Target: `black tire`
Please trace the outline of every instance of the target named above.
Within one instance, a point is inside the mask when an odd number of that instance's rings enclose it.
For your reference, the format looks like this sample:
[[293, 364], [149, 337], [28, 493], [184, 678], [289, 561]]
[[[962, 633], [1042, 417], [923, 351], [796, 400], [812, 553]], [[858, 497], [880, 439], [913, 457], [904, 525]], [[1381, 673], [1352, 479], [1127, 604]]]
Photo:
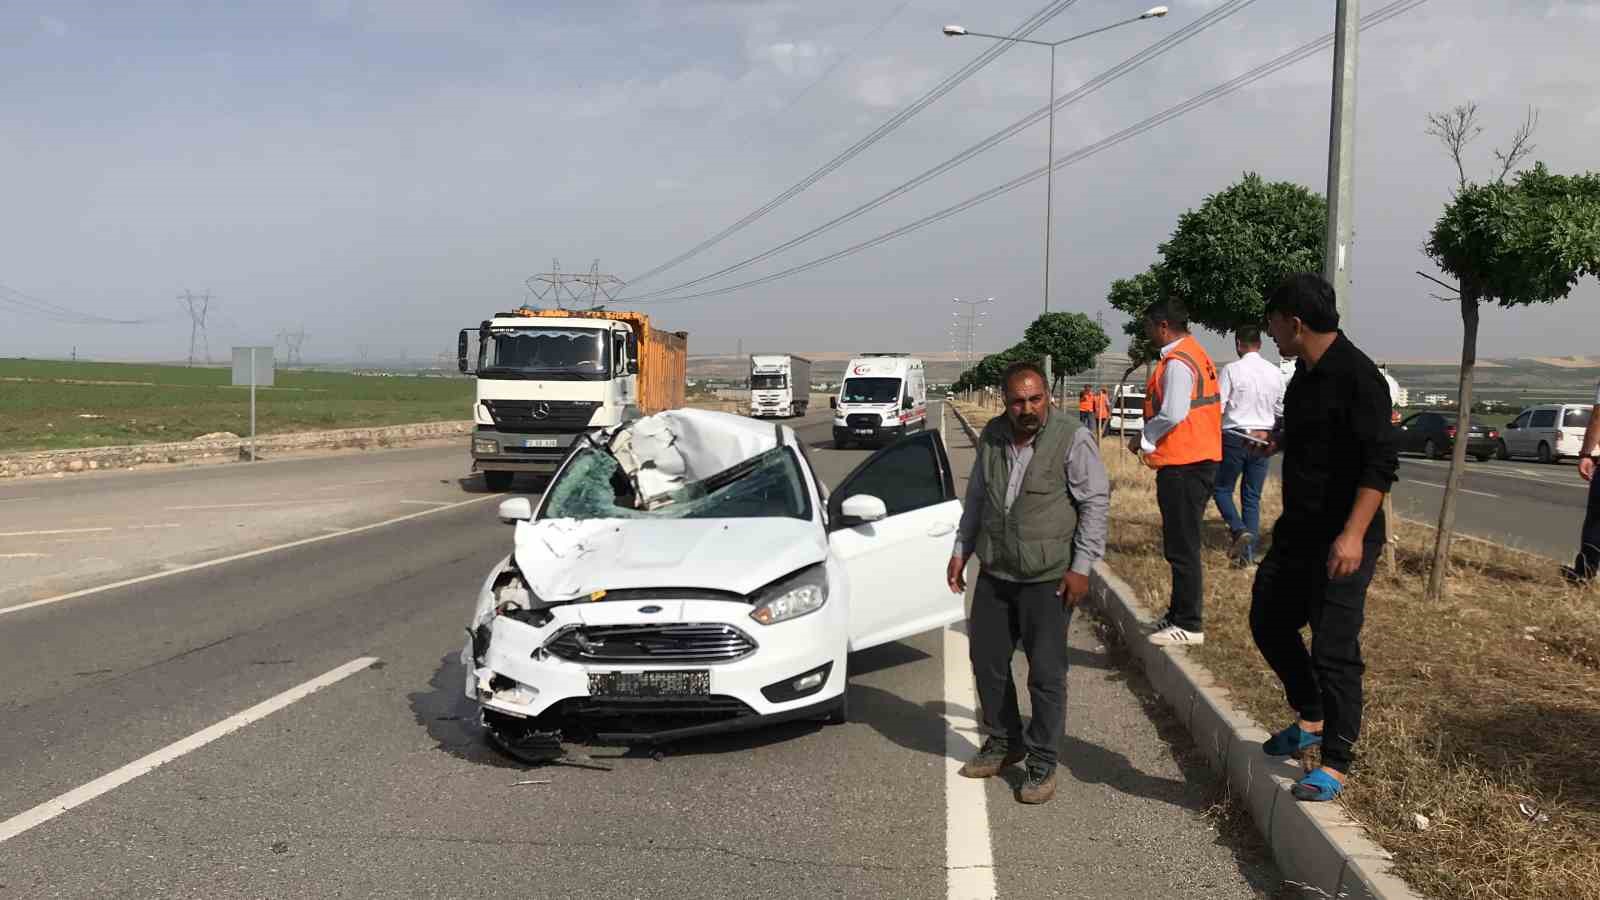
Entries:
[[1539, 444], [1537, 456], [1539, 462], [1545, 464], [1552, 464], [1558, 460], [1552, 455], [1551, 449], [1547, 443], [1542, 442]]
[[1488, 462], [1492, 458], [1492, 454], [1479, 454], [1475, 457], [1480, 463], [1484, 462]]
[[1422, 449], [1423, 455], [1430, 459], [1439, 460], [1444, 458], [1444, 454], [1440, 453], [1437, 444], [1433, 439], [1429, 438], [1425, 442]]
[[515, 473], [507, 471], [485, 471], [483, 474], [486, 487], [490, 492], [508, 492], [514, 483]]
[[1501, 440], [1497, 442], [1497, 446], [1495, 454], [1495, 458], [1502, 461], [1510, 460], [1511, 456], [1508, 448], [1504, 441]]

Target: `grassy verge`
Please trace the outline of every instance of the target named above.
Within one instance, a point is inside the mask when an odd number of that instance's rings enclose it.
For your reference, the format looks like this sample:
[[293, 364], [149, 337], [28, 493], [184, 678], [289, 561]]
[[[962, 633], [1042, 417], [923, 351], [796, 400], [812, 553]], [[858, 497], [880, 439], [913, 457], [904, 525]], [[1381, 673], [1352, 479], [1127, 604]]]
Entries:
[[[1434, 606], [1423, 600], [1434, 531], [1410, 523], [1400, 528], [1395, 571], [1381, 569], [1369, 592], [1363, 642], [1367, 662], [1365, 714], [1355, 777], [1344, 801], [1349, 810], [1396, 859], [1396, 871], [1425, 896], [1447, 898], [1600, 898], [1600, 643], [1600, 608], [1594, 595], [1567, 588], [1554, 577], [1554, 563], [1487, 542], [1457, 541], [1453, 548], [1450, 598]], [[1264, 727], [1277, 728], [1292, 718], [1278, 684], [1257, 653], [1247, 627], [1252, 571], [1231, 570], [1225, 558], [1226, 529], [1211, 507], [1207, 525], [1206, 644], [1191, 651]], [[1104, 454], [1114, 487], [1108, 563], [1135, 588], [1146, 611], [1164, 611], [1171, 577], [1160, 550], [1160, 526], [1152, 472], [1108, 439]], [[1282, 506], [1277, 481], [1270, 479], [1263, 502], [1263, 522], [1274, 521]], [[995, 415], [966, 407], [969, 419]]]
[[[249, 390], [230, 386], [229, 369], [102, 363], [78, 363], [0, 359], [0, 452], [76, 448], [188, 440], [205, 433], [228, 431], [245, 435], [249, 429]], [[274, 388], [257, 390], [257, 430], [263, 434], [470, 418], [473, 393], [472, 380], [413, 376], [367, 377], [338, 373], [279, 371]]]

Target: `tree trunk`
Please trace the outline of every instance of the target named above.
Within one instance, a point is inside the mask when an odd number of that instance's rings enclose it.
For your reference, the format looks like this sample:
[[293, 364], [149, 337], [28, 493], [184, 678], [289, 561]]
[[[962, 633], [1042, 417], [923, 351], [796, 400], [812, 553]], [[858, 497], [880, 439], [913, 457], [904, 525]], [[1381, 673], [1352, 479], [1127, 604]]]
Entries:
[[1470, 431], [1473, 376], [1479, 320], [1479, 291], [1471, 281], [1463, 280], [1460, 286], [1460, 300], [1463, 329], [1462, 355], [1459, 376], [1459, 403], [1456, 436], [1453, 442], [1452, 459], [1440, 509], [1434, 554], [1427, 590], [1427, 601], [1437, 603], [1443, 599], [1448, 568], [1450, 542], [1452, 538], [1456, 503]]

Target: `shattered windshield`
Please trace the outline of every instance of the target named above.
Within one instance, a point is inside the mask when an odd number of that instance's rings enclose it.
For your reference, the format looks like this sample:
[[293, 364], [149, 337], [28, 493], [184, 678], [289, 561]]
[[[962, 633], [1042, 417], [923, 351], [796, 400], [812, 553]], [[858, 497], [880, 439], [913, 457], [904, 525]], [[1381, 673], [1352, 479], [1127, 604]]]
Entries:
[[901, 379], [889, 377], [850, 378], [845, 381], [841, 393], [841, 402], [853, 404], [865, 403], [882, 404], [897, 403], [900, 398]]
[[586, 328], [496, 328], [482, 345], [479, 372], [483, 376], [551, 380], [606, 380], [609, 376], [609, 343], [606, 339], [607, 330]]
[[541, 518], [599, 519], [604, 518], [643, 519], [688, 519], [784, 517], [810, 520], [811, 502], [793, 452], [780, 446], [702, 480], [684, 485], [647, 510], [639, 508], [634, 482], [625, 475], [616, 458], [601, 449], [587, 448], [579, 451], [548, 489], [548, 499]]

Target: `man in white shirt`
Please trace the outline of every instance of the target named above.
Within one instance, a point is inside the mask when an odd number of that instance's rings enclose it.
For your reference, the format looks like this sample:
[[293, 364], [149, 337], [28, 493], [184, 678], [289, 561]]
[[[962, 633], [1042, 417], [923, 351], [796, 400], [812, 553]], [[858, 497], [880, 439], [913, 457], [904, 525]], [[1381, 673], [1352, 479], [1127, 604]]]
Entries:
[[1600, 384], [1596, 391], [1579, 458], [1579, 474], [1589, 485], [1586, 514], [1580, 537], [1580, 548], [1572, 566], [1562, 566], [1562, 573], [1569, 582], [1578, 585], [1588, 585], [1600, 572], [1600, 479], [1595, 478], [1596, 462], [1595, 453], [1600, 444]]
[[[1223, 459], [1217, 471], [1214, 492], [1215, 503], [1231, 534], [1229, 556], [1237, 566], [1254, 563], [1256, 542], [1260, 531], [1260, 498], [1269, 467], [1267, 456], [1250, 452], [1252, 444], [1249, 438], [1265, 439], [1282, 415], [1284, 387], [1279, 368], [1260, 357], [1261, 337], [1259, 327], [1245, 326], [1235, 331], [1235, 347], [1240, 359], [1222, 368], [1219, 380], [1223, 417]], [[1242, 481], [1242, 516], [1234, 501], [1235, 484]]]

